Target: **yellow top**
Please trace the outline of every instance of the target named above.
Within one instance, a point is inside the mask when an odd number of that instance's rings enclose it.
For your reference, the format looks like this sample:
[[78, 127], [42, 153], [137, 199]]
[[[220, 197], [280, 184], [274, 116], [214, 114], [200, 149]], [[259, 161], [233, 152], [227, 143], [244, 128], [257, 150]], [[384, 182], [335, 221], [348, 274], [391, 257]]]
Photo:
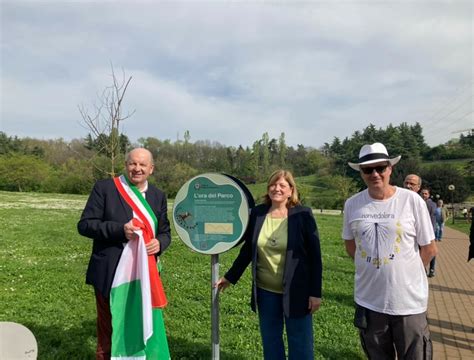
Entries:
[[257, 274], [256, 281], [258, 287], [277, 293], [283, 293], [283, 276], [288, 238], [288, 218], [273, 218], [267, 215], [264, 222], [258, 238], [257, 249]]

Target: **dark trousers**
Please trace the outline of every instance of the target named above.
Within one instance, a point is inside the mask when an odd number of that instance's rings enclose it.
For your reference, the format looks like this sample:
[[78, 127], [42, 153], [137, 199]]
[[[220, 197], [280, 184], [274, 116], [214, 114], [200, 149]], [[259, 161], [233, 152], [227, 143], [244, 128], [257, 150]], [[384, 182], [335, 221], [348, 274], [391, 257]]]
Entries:
[[410, 315], [388, 315], [365, 309], [366, 323], [366, 328], [360, 329], [360, 338], [362, 346], [369, 360], [432, 360], [432, 347], [426, 313]]
[[430, 260], [429, 269], [429, 274], [432, 275], [435, 273], [436, 257], [437, 256], [433, 257], [431, 261]]
[[109, 299], [104, 297], [99, 291], [95, 290], [96, 303], [97, 313], [97, 339], [96, 360], [110, 360], [111, 356], [111, 344], [112, 328], [110, 306]]

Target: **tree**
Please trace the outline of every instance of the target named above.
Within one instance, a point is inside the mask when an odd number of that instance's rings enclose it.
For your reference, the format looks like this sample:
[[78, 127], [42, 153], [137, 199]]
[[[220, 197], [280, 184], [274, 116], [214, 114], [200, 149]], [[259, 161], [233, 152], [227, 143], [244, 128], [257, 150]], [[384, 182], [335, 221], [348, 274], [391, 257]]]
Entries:
[[261, 173], [259, 168], [260, 162], [260, 142], [256, 140], [253, 144], [252, 148], [251, 167], [253, 170], [253, 175], [256, 180], [259, 180], [261, 177]]
[[244, 148], [240, 146], [236, 151], [235, 158], [235, 163], [234, 174], [245, 182], [248, 183], [255, 183], [256, 179], [252, 166], [253, 156], [251, 151], [249, 147]]
[[336, 198], [337, 198], [336, 206], [340, 208], [342, 213], [345, 200], [355, 193], [356, 193], [358, 188], [355, 182], [351, 178], [337, 175], [333, 177], [333, 185], [337, 192]]
[[46, 192], [64, 193], [73, 194], [88, 194], [94, 183], [93, 171], [88, 160], [81, 160], [69, 157], [67, 161], [55, 170], [54, 172], [50, 172], [48, 178], [43, 183], [42, 190]]
[[19, 154], [11, 154], [7, 155], [0, 155], [0, 189], [10, 191], [37, 191], [41, 190], [42, 183], [47, 177], [52, 170], [48, 164], [35, 156]]
[[287, 154], [287, 146], [285, 140], [285, 134], [283, 131], [280, 135], [278, 143], [278, 147], [279, 163], [278, 165], [282, 168], [284, 168]]
[[391, 183], [398, 186], [403, 187], [404, 180], [407, 174], [421, 174], [421, 164], [420, 160], [413, 158], [408, 158], [406, 159], [402, 157], [401, 161], [392, 168]]
[[15, 136], [14, 138], [7, 136], [6, 132], [0, 131], [0, 155], [2, 154], [6, 154], [12, 152], [18, 152], [21, 150], [22, 146], [22, 140], [18, 139], [19, 138]]
[[308, 167], [309, 174], [315, 174], [321, 176], [327, 175], [330, 171], [330, 165], [331, 161], [321, 153], [318, 149], [307, 149], [306, 159]]
[[[463, 202], [469, 196], [470, 192], [469, 186], [464, 179], [459, 171], [454, 167], [450, 165], [434, 165], [422, 171], [421, 176], [423, 181], [423, 185], [430, 187], [432, 195], [439, 195], [441, 199], [445, 200], [445, 202], [451, 201], [451, 196], [453, 196], [453, 202]], [[449, 185], [455, 185], [455, 190], [452, 194], [448, 189]]]
[[99, 155], [105, 155], [110, 161], [108, 168], [101, 168], [102, 171], [112, 177], [115, 176], [119, 160], [123, 160], [126, 151], [126, 147], [129, 143], [127, 138], [120, 134], [120, 126], [122, 122], [132, 116], [134, 112], [123, 115], [123, 101], [127, 90], [132, 78], [131, 76], [127, 79], [124, 72], [122, 72], [122, 79], [117, 79], [113, 66], [111, 66], [112, 74], [112, 85], [105, 88], [101, 95], [98, 96], [98, 103], [93, 105], [93, 110], [89, 111], [86, 107], [82, 105], [78, 106], [82, 119], [83, 124], [91, 131], [86, 140], [92, 148], [96, 150]]
[[267, 132], [265, 132], [262, 136], [261, 143], [262, 163], [262, 173], [264, 177], [268, 176], [270, 174], [268, 174], [270, 166], [270, 157], [269, 140], [269, 136]]

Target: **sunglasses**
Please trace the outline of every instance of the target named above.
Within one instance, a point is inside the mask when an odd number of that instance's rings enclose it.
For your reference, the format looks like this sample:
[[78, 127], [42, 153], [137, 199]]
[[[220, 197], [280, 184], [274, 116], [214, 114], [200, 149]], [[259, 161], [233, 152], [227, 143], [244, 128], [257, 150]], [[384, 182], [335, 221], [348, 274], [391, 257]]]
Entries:
[[384, 165], [375, 167], [370, 167], [360, 168], [360, 169], [363, 173], [369, 175], [370, 173], [371, 175], [374, 170], [379, 174], [380, 174], [384, 173], [388, 166], [389, 165]]

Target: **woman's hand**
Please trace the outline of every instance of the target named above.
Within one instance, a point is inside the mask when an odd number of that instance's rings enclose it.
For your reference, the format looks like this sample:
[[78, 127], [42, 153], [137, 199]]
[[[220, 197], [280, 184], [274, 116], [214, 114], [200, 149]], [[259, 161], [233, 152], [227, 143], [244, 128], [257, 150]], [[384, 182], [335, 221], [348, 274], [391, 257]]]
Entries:
[[313, 297], [310, 296], [309, 298], [308, 307], [309, 311], [310, 309], [310, 314], [312, 314], [319, 309], [322, 301], [321, 298]]
[[223, 291], [230, 286], [230, 282], [224, 277], [221, 277], [214, 285], [214, 287], [218, 289], [218, 291]]

